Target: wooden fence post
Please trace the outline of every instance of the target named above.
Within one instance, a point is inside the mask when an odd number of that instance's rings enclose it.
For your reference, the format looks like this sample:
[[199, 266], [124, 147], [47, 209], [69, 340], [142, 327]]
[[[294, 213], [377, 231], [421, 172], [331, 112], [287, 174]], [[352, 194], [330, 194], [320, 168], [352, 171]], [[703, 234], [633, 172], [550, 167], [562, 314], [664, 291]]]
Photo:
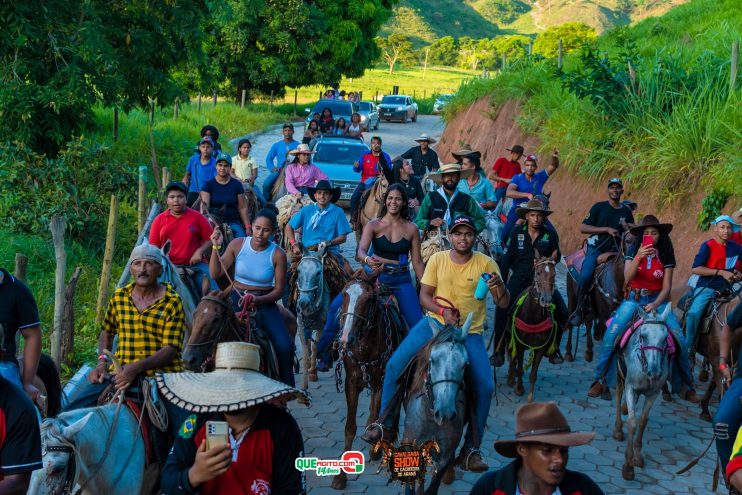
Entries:
[[246, 89], [242, 89], [241, 94], [241, 108], [244, 108], [245, 104], [246, 96]]
[[217, 96], [217, 92], [216, 88], [214, 89], [213, 90], [213, 102], [214, 106], [217, 106], [217, 102], [218, 98]]
[[375, 94], [375, 98], [374, 101], [377, 102], [378, 100], [378, 89], [377, 89]]
[[558, 42], [558, 58], [557, 63], [558, 69], [562, 69], [563, 55], [563, 44], [561, 39], [559, 39]]
[[506, 55], [504, 52], [502, 55], [502, 67], [503, 71], [507, 66], [507, 62]]
[[274, 90], [271, 90], [269, 107], [269, 111], [272, 112], [273, 110]]
[[171, 180], [171, 175], [170, 171], [168, 167], [163, 167], [162, 172], [162, 182], [161, 180], [162, 185], [161, 189], [165, 190], [164, 189]]
[[142, 230], [145, 222], [146, 210], [146, 178], [147, 166], [140, 166], [138, 180], [139, 184], [138, 191], [138, 230]]
[[533, 50], [533, 39], [530, 39], [528, 45], [528, 55], [531, 56], [532, 56]]
[[59, 366], [61, 356], [62, 328], [66, 263], [66, 254], [64, 244], [64, 236], [66, 225], [65, 219], [60, 216], [56, 215], [52, 217], [50, 224], [56, 261], [55, 294], [55, 299], [53, 325], [53, 331], [51, 335], [51, 356], [55, 363]]
[[198, 110], [199, 114], [201, 112], [202, 102], [202, 95], [200, 92], [198, 95]]
[[423, 90], [423, 99], [427, 98], [426, 97], [426, 94], [427, 90]]
[[730, 75], [730, 79], [729, 98], [733, 95], [736, 89], [736, 81], [738, 70], [739, 46], [739, 42], [735, 41], [732, 46], [731, 60]]
[[294, 103], [294, 110], [293, 115], [296, 116], [297, 116], [297, 108], [298, 94], [298, 90], [295, 90]]
[[74, 317], [75, 313], [74, 308], [74, 300], [76, 289], [78, 279], [82, 272], [82, 267], [78, 266], [75, 269], [70, 279], [65, 288], [64, 292], [63, 319], [61, 327], [60, 357], [67, 366], [73, 366], [72, 358], [74, 350]]
[[113, 123], [113, 141], [116, 142], [118, 138], [119, 124], [119, 115], [118, 108], [116, 107], [114, 108]]
[[[142, 243], [145, 237], [148, 236], [149, 230], [154, 219], [160, 211], [160, 205], [156, 201], [152, 201], [150, 211], [144, 226], [140, 231], [136, 242], [134, 246], [135, 247]], [[116, 286], [118, 288], [123, 287], [127, 284], [130, 277], [130, 270], [128, 264], [124, 269], [120, 278]]]
[[115, 242], [119, 205], [118, 199], [116, 195], [111, 195], [108, 225], [104, 255], [99, 287], [99, 292], [96, 307], [96, 316], [95, 321], [99, 326], [103, 321], [105, 307], [108, 301], [108, 292], [110, 284], [112, 264], [115, 246]]
[[176, 120], [178, 119], [179, 111], [179, 99], [177, 96], [174, 101], [174, 119]]
[[27, 267], [28, 257], [21, 253], [15, 253], [15, 263], [13, 275], [15, 278], [19, 279], [24, 282], [26, 281]]

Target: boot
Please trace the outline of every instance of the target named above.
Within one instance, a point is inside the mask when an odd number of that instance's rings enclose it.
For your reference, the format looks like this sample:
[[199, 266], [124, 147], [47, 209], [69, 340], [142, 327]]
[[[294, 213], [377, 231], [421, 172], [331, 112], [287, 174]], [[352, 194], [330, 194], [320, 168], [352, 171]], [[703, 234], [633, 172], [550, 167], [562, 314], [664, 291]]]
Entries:
[[391, 444], [395, 443], [397, 436], [397, 431], [395, 428], [385, 427], [382, 423], [376, 422], [368, 426], [363, 434], [360, 438], [371, 445], [376, 445], [379, 441], [384, 440]]
[[577, 305], [575, 309], [570, 316], [569, 321], [570, 326], [576, 328], [583, 324], [582, 315], [585, 297], [584, 290], [580, 289], [577, 296]]
[[700, 399], [694, 389], [688, 389], [680, 394], [680, 398], [686, 401], [696, 404], [700, 402]]
[[455, 461], [455, 465], [466, 471], [477, 472], [483, 472], [487, 471], [489, 467], [483, 460], [479, 449], [468, 447], [463, 447]]
[[594, 398], [601, 397], [607, 388], [604, 384], [599, 381], [595, 381], [591, 386], [591, 387], [587, 393], [588, 397]]
[[549, 357], [549, 363], [558, 365], [563, 363], [564, 361], [563, 357], [558, 349], [550, 356]]

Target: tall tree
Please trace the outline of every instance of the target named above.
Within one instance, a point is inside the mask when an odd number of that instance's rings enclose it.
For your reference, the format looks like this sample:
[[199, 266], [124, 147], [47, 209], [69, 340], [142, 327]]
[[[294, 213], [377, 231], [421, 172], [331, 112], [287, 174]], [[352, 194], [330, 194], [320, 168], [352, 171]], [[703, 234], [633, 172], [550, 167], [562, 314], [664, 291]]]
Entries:
[[451, 36], [445, 36], [434, 41], [430, 46], [429, 62], [434, 65], [455, 66], [458, 54], [458, 45], [456, 40]]
[[386, 38], [377, 37], [375, 40], [381, 52], [383, 58], [389, 67], [389, 74], [393, 74], [396, 62], [401, 62], [407, 65], [414, 63], [415, 58], [411, 43], [406, 36], [399, 34], [393, 34]]
[[558, 43], [561, 39], [564, 53], [568, 53], [576, 51], [586, 44], [591, 43], [597, 38], [596, 30], [591, 27], [579, 22], [572, 22], [549, 28], [537, 36], [533, 46], [533, 52], [544, 56], [548, 58], [553, 58], [557, 56], [558, 50]]

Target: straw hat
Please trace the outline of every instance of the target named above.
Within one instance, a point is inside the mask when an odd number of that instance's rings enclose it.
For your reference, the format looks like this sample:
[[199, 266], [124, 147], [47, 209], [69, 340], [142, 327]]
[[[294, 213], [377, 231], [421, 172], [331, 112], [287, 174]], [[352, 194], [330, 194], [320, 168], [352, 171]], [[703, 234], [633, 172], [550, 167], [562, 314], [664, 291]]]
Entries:
[[440, 185], [442, 182], [442, 175], [449, 173], [459, 173], [461, 179], [468, 178], [474, 171], [473, 169], [463, 170], [462, 169], [461, 165], [457, 163], [447, 164], [442, 165], [439, 169], [433, 172], [429, 173], [427, 177], [434, 181], [435, 183]]
[[156, 373], [156, 379], [161, 393], [174, 404], [189, 411], [199, 413], [236, 411], [261, 404], [275, 398], [284, 397], [291, 399], [302, 397], [308, 399], [307, 394], [295, 388], [267, 377], [259, 372], [260, 359], [259, 346], [244, 342], [218, 343], [215, 360], [215, 371], [208, 373], [185, 372], [177, 373]]
[[644, 229], [649, 227], [653, 227], [668, 234], [672, 231], [673, 225], [660, 223], [659, 219], [655, 216], [650, 214], [644, 216], [639, 224], [629, 230], [633, 236], [638, 236], [642, 235]]
[[310, 150], [309, 146], [307, 144], [301, 143], [297, 148], [292, 150], [287, 153], [291, 155], [295, 156], [299, 154], [308, 154], [310, 155], [315, 153], [316, 152]]
[[536, 402], [528, 404], [524, 404], [516, 410], [515, 439], [496, 441], [494, 445], [497, 452], [506, 457], [513, 458], [518, 457], [516, 446], [520, 443], [540, 443], [565, 447], [584, 445], [590, 442], [596, 434], [592, 432], [572, 432], [564, 416], [554, 402], [543, 403]]
[[516, 209], [517, 218], [524, 219], [527, 213], [533, 211], [541, 213], [546, 217], [553, 213], [553, 211], [546, 208], [542, 202], [537, 199], [531, 199], [523, 206]]
[[428, 136], [430, 135], [423, 133], [417, 138], [413, 140], [417, 142], [426, 141], [430, 144], [434, 144], [438, 141], [432, 138]]

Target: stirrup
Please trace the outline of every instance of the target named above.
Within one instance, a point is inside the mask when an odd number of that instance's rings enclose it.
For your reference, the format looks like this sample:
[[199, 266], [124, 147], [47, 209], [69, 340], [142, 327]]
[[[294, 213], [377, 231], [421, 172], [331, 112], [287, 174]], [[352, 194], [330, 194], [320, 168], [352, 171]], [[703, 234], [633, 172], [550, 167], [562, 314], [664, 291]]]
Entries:
[[478, 454], [481, 459], [481, 450], [478, 448], [469, 448], [469, 452], [467, 454], [463, 460], [462, 458], [462, 466], [463, 470], [468, 471], [469, 471], [469, 461], [470, 457], [474, 454]]

